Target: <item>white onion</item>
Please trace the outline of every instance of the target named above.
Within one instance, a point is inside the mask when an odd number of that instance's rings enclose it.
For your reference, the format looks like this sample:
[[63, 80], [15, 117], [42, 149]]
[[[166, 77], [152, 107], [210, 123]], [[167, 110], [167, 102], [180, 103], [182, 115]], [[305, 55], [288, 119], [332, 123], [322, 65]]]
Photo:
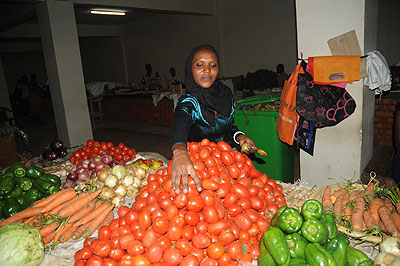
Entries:
[[93, 158], [92, 159], [96, 164], [102, 161], [102, 157], [99, 155], [98, 155]]
[[136, 170], [136, 176], [140, 178], [140, 179], [144, 179], [146, 176], [146, 171], [145, 169], [141, 167], [137, 167]]
[[141, 179], [136, 176], [135, 175], [134, 180], [132, 186], [137, 188], [140, 187], [141, 183]]
[[118, 179], [115, 175], [111, 174], [110, 174], [106, 177], [105, 181], [105, 185], [111, 188], [113, 188], [117, 185]]
[[110, 199], [114, 197], [115, 195], [114, 191], [110, 188], [106, 187], [104, 189], [103, 187], [101, 194], [100, 193], [99, 197], [105, 199]]
[[122, 184], [127, 187], [131, 186], [134, 182], [134, 176], [130, 174], [128, 175], [126, 175], [122, 180]]
[[115, 165], [112, 169], [112, 174], [116, 176], [117, 176], [118, 179], [122, 179], [126, 174], [127, 171], [126, 170], [124, 166], [120, 165]]
[[119, 185], [114, 191], [117, 195], [119, 195], [123, 197], [127, 194], [127, 190], [126, 189], [123, 185]]
[[90, 161], [91, 160], [87, 159], [82, 161], [82, 165], [84, 168], [88, 168], [88, 166], [90, 162]]
[[119, 196], [115, 197], [112, 201], [112, 204], [116, 206], [114, 207], [117, 208], [121, 207], [124, 203], [125, 202], [123, 197]]
[[105, 168], [101, 169], [97, 174], [97, 178], [102, 182], [105, 182], [105, 180], [109, 174], [109, 168]]

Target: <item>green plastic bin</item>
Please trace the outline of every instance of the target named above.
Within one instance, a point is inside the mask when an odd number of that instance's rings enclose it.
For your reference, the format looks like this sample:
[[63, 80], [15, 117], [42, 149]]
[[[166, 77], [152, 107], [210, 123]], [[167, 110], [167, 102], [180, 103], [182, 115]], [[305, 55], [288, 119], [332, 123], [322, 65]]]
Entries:
[[252, 139], [258, 148], [262, 148], [267, 152], [267, 156], [261, 156], [255, 153], [255, 158], [253, 158], [253, 163], [256, 169], [266, 174], [270, 178], [288, 183], [293, 183], [294, 177], [294, 148], [280, 141], [276, 130], [276, 126], [279, 108], [275, 104], [275, 108], [273, 103], [279, 103], [280, 97], [280, 93], [269, 94], [247, 98], [236, 102], [235, 105], [235, 122], [239, 129]]

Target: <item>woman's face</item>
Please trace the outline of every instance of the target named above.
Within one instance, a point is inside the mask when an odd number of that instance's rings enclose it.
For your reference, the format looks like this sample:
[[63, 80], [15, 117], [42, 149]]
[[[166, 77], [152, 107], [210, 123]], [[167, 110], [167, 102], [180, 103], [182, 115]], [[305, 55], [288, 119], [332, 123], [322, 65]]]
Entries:
[[206, 49], [202, 49], [195, 53], [192, 63], [192, 72], [194, 80], [197, 84], [203, 88], [208, 88], [214, 83], [217, 78], [219, 71], [219, 66], [217, 57], [215, 53], [211, 51]]

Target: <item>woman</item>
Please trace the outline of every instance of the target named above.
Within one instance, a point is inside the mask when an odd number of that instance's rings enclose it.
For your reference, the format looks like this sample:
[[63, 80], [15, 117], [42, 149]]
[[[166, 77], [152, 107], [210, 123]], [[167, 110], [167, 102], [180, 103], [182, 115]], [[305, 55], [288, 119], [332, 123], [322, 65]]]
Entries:
[[217, 80], [219, 72], [219, 57], [214, 47], [205, 44], [197, 47], [192, 50], [186, 60], [185, 67], [185, 78], [188, 94], [181, 97], [178, 102], [175, 112], [172, 141], [173, 159], [171, 174], [172, 188], [179, 194], [181, 178], [184, 194], [188, 192], [188, 174], [193, 178], [199, 191], [201, 191], [201, 185], [200, 181], [187, 152], [186, 143], [190, 141], [200, 142], [202, 139], [206, 138], [213, 142], [217, 142], [223, 140], [232, 146], [232, 148], [240, 148], [246, 142], [249, 146], [248, 152], [252, 152], [256, 151], [256, 147], [253, 141], [237, 128], [234, 122], [234, 115], [233, 96], [231, 90], [221, 82]]

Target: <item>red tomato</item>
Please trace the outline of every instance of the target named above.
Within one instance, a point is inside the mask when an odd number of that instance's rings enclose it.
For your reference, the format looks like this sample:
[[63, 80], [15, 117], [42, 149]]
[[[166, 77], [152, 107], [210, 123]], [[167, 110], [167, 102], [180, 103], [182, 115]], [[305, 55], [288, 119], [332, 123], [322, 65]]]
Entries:
[[118, 262], [110, 258], [105, 258], [103, 264], [103, 266], [118, 266]]
[[165, 234], [167, 232], [168, 228], [168, 222], [167, 218], [162, 216], [159, 216], [154, 219], [153, 226], [154, 231], [160, 234]]
[[219, 189], [219, 184], [215, 181], [212, 179], [206, 179], [208, 180], [203, 180], [202, 185], [203, 188], [208, 190], [212, 190], [214, 191]]
[[234, 221], [238, 227], [244, 230], [249, 230], [251, 228], [252, 224], [252, 222], [248, 216], [244, 214], [240, 214], [235, 217]]
[[193, 226], [197, 225], [200, 221], [200, 217], [199, 213], [191, 211], [189, 211], [185, 213], [184, 218], [186, 224], [189, 225]]
[[214, 206], [215, 204], [215, 197], [213, 193], [211, 191], [203, 190], [200, 195], [200, 197], [201, 197], [203, 201], [205, 206]]
[[113, 247], [115, 248], [111, 248], [109, 255], [110, 258], [117, 261], [121, 260], [121, 259], [126, 253], [122, 248], [118, 247]]
[[275, 181], [276, 180], [270, 179], [268, 179], [266, 183], [267, 184], [271, 185], [275, 191], [277, 189], [277, 185]]
[[85, 239], [84, 243], [84, 247], [89, 246], [90, 246], [91, 241], [95, 238], [93, 238], [89, 237]]
[[268, 204], [267, 208], [266, 206], [266, 212], [267, 210], [268, 214], [273, 216], [278, 210], [279, 208], [277, 204]]
[[224, 253], [217, 261], [218, 265], [221, 266], [226, 266], [230, 263], [231, 259], [232, 258], [228, 255], [230, 254]]
[[180, 193], [174, 197], [173, 201], [176, 206], [180, 209], [186, 206], [187, 202], [188, 202], [188, 198], [186, 193], [180, 192], [182, 193]]
[[239, 183], [237, 183], [232, 186], [232, 192], [236, 193], [239, 198], [249, 198], [249, 192], [246, 186], [243, 185]]
[[240, 243], [236, 241], [232, 242], [231, 242], [226, 249], [226, 251], [233, 260], [238, 260], [240, 257], [242, 253], [242, 247]]
[[182, 231], [182, 227], [175, 223], [171, 223], [173, 224], [170, 224], [167, 232], [167, 235], [170, 240], [176, 240], [180, 239]]
[[204, 164], [207, 168], [216, 167], [217, 165], [217, 164], [216, 160], [212, 157], [208, 157], [204, 159]]
[[86, 141], [86, 145], [90, 147], [91, 146], [93, 145], [94, 141], [93, 139], [89, 139]]
[[241, 172], [239, 168], [234, 164], [228, 166], [228, 172], [231, 178], [236, 179], [239, 177]]
[[94, 256], [96, 255], [92, 256], [86, 263], [86, 266], [103, 266], [103, 262], [104, 262], [102, 258], [98, 256]]
[[119, 246], [124, 249], [127, 249], [130, 242], [133, 241], [134, 241], [134, 237], [133, 234], [125, 234], [127, 235], [120, 236], [118, 242], [119, 242]]
[[231, 206], [227, 208], [228, 215], [231, 215], [229, 216], [234, 217], [243, 212], [243, 207], [241, 205], [237, 204]]
[[157, 243], [162, 247], [164, 251], [168, 249], [172, 246], [171, 240], [165, 235], [163, 236], [161, 236]]
[[237, 202], [237, 204], [242, 206], [243, 210], [247, 210], [247, 209], [251, 208], [251, 203], [249, 199], [247, 198], [240, 198]]
[[192, 246], [190, 242], [184, 239], [179, 239], [176, 243], [176, 248], [180, 250], [183, 256], [187, 256], [187, 255], [191, 254], [192, 248]]
[[151, 221], [152, 223], [151, 216], [151, 215], [149, 211], [147, 210], [143, 210], [139, 215], [139, 221], [138, 219], [140, 226], [144, 227], [142, 228], [147, 228], [151, 226]]
[[132, 231], [130, 226], [128, 225], [121, 225], [123, 226], [118, 226], [120, 227], [116, 230], [118, 230], [118, 234], [121, 236], [126, 234], [130, 234], [131, 232]]
[[125, 220], [128, 225], [135, 223], [133, 222], [138, 222], [139, 218], [139, 212], [133, 209], [129, 209], [127, 213], [125, 215]]
[[225, 198], [223, 202], [224, 207], [229, 208], [229, 207], [234, 205], [238, 200], [239, 199], [238, 195], [234, 192], [230, 192]]
[[128, 254], [124, 254], [119, 263], [120, 266], [129, 266], [134, 265], [133, 262], [133, 257]]
[[224, 247], [221, 243], [217, 242], [210, 244], [207, 249], [207, 253], [209, 257], [216, 260], [220, 258], [224, 253]]
[[232, 233], [230, 229], [225, 229], [219, 234], [218, 239], [218, 241], [225, 245], [227, 245], [233, 241], [234, 241], [235, 237], [233, 233]]
[[209, 224], [208, 229], [208, 233], [213, 236], [217, 236], [225, 229], [229, 227], [229, 225], [228, 221], [222, 219], [217, 222], [212, 224]]
[[146, 256], [152, 264], [153, 263], [160, 262], [164, 251], [160, 245], [156, 243], [149, 247], [146, 251]]
[[164, 252], [163, 257], [162, 257], [164, 262], [169, 266], [175, 266], [179, 265], [182, 260], [183, 257], [181, 251], [176, 248], [172, 248], [174, 249], [169, 249]]
[[198, 266], [200, 265], [199, 260], [195, 255], [191, 254], [187, 256], [183, 258], [183, 259], [180, 264], [180, 266]]
[[158, 234], [152, 229], [148, 230], [147, 230], [143, 237], [142, 242], [145, 248], [147, 248], [156, 243], [158, 238]]
[[250, 197], [251, 207], [254, 209], [259, 211], [264, 208], [264, 203], [262, 199], [260, 197], [256, 196], [252, 196]]
[[211, 153], [210, 149], [206, 146], [204, 146], [200, 148], [199, 155], [200, 159], [204, 160], [209, 157], [210, 157]]
[[204, 139], [200, 142], [200, 146], [205, 146], [210, 144], [210, 141], [206, 138]]
[[219, 217], [217, 209], [213, 206], [205, 206], [203, 209], [204, 218], [206, 222], [210, 224], [211, 223], [216, 223], [219, 219]]
[[146, 232], [147, 232], [147, 229], [141, 228], [137, 228], [139, 229], [132, 230], [135, 240], [137, 240], [142, 241]]
[[189, 151], [193, 153], [198, 153], [200, 149], [200, 147], [199, 143], [195, 142], [190, 142], [190, 144], [188, 146]]
[[[151, 264], [147, 258], [145, 256], [141, 255], [137, 255], [132, 258], [132, 264], [128, 264], [130, 265], [137, 266], [150, 266]], [[121, 266], [121, 261], [120, 264]]]
[[111, 228], [110, 230], [109, 226], [103, 225], [98, 231], [98, 238], [101, 240], [110, 240], [111, 238]]
[[217, 144], [217, 148], [222, 152], [230, 152], [231, 150], [231, 146], [227, 143], [224, 141], [219, 141]]
[[85, 260], [86, 260], [93, 256], [93, 253], [90, 247], [91, 246], [86, 246], [82, 248], [81, 253], [81, 258]]
[[137, 240], [132, 240], [134, 241], [129, 242], [128, 246], [127, 251], [129, 255], [134, 256], [139, 255], [144, 253], [145, 249], [142, 243], [143, 242], [141, 242]]
[[203, 233], [197, 233], [193, 236], [192, 240], [192, 244], [196, 247], [202, 249], [204, 249], [208, 247], [211, 243], [211, 239], [207, 234]]
[[77, 250], [79, 251], [75, 252], [74, 256], [74, 260], [77, 261], [81, 259], [82, 250], [81, 252], [81, 250]]
[[86, 264], [85, 260], [81, 259], [77, 260], [74, 264], [74, 266], [86, 266]]
[[228, 166], [234, 164], [235, 161], [233, 156], [232, 156], [230, 152], [226, 151], [222, 151], [221, 154], [221, 159], [224, 165]]
[[204, 203], [203, 199], [199, 196], [194, 196], [196, 197], [191, 197], [188, 201], [186, 206], [189, 211], [198, 212], [202, 210], [205, 204]]

